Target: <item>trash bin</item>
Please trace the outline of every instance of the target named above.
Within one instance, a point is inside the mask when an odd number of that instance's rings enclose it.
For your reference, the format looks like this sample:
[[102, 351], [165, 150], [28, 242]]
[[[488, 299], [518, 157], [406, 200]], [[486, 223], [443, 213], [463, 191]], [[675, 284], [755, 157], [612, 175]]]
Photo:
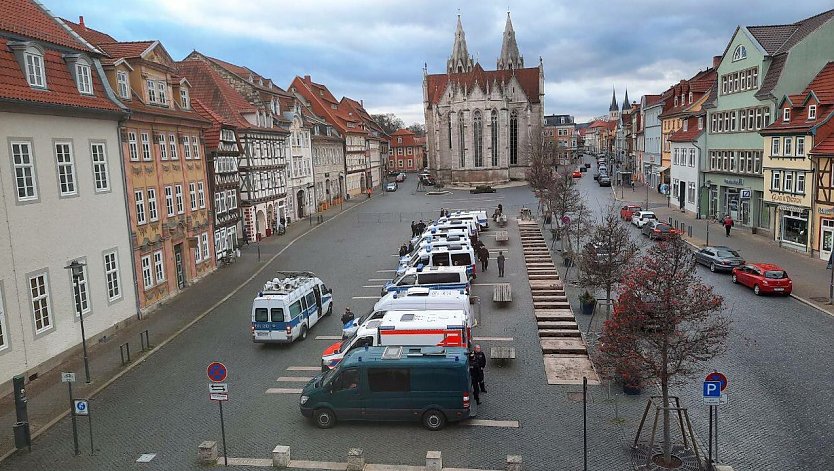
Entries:
[[29, 426], [28, 422], [16, 422], [13, 427], [14, 442], [17, 449], [22, 449], [25, 447], [29, 447], [31, 446], [29, 430]]

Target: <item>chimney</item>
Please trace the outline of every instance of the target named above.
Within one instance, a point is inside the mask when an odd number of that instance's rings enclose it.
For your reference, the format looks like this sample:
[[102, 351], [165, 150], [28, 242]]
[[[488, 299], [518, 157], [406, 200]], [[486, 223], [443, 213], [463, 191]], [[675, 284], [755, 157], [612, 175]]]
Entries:
[[364, 104], [363, 99], [360, 99], [360, 106], [364, 108]]
[[722, 60], [722, 56], [718, 55], [713, 57], [713, 63], [712, 67], [715, 69], [717, 69], [720, 64], [721, 60]]
[[86, 27], [84, 22], [84, 18], [83, 16], [79, 16], [79, 24], [83, 30], [86, 30]]
[[305, 75], [304, 78], [304, 82], [308, 84], [311, 84], [311, 76], [309, 75]]

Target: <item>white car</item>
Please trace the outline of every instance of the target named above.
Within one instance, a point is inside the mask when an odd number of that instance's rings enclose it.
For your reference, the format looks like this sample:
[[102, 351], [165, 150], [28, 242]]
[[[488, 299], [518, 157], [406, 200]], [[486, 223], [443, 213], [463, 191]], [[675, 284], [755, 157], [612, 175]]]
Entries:
[[640, 228], [647, 224], [651, 220], [657, 220], [655, 213], [651, 211], [638, 211], [633, 214], [631, 220], [632, 224]]

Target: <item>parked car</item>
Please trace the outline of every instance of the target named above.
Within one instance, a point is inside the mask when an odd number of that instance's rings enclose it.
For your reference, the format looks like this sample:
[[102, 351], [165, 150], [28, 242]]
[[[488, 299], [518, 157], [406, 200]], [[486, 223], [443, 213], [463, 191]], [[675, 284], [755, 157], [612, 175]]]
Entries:
[[755, 295], [760, 295], [766, 293], [781, 294], [787, 296], [791, 294], [792, 290], [792, 281], [786, 272], [778, 266], [774, 264], [764, 263], [755, 263], [734, 267], [732, 270], [732, 282], [741, 284], [752, 288]]
[[632, 217], [633, 213], [641, 211], [642, 207], [638, 205], [633, 205], [629, 204], [621, 207], [620, 212], [620, 216], [623, 220], [630, 221]]
[[572, 178], [580, 178], [582, 177], [582, 173], [578, 170], [576, 170], [572, 172]]
[[725, 246], [709, 246], [701, 249], [694, 254], [696, 262], [709, 267], [711, 272], [722, 271], [730, 271], [734, 268], [745, 264], [745, 260], [740, 255], [737, 251]]
[[487, 193], [495, 193], [496, 191], [494, 188], [488, 185], [479, 185], [474, 188], [470, 189], [470, 194]]
[[389, 192], [393, 192], [397, 191], [398, 187], [398, 186], [397, 182], [390, 182], [386, 184], [385, 191]]
[[584, 166], [580, 166], [582, 167], [579, 167], [579, 171], [585, 173], [583, 172], [587, 172], [588, 168], [589, 167]]
[[593, 178], [595, 181], [599, 179], [600, 174], [599, 172], [595, 172], [593, 175]]
[[611, 185], [611, 181], [610, 177], [606, 174], [601, 174], [598, 178], [597, 180], [600, 187], [610, 187]]
[[395, 178], [396, 182], [403, 182], [405, 181], [407, 177], [405, 173], [403, 172], [401, 172], [397, 174]]
[[680, 235], [681, 231], [677, 229], [672, 228], [669, 224], [657, 221], [658, 220], [649, 220], [643, 227], [641, 231], [644, 236], [646, 236], [651, 240], [667, 240], [675, 235]]
[[591, 164], [589, 163], [585, 163], [585, 168], [590, 168], [591, 166]]
[[656, 215], [651, 211], [638, 211], [632, 214], [631, 223], [639, 228], [641, 228], [651, 220], [657, 220]]

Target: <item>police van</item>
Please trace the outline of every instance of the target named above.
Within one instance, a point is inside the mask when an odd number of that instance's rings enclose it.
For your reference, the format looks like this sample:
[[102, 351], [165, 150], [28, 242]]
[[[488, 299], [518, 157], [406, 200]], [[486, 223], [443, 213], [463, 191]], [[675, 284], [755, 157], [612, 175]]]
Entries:
[[332, 313], [332, 293], [318, 277], [308, 272], [279, 272], [277, 277], [267, 281], [253, 301], [251, 315], [251, 334], [254, 343], [290, 343], [297, 339], [305, 339], [310, 329], [323, 317]]
[[436, 222], [427, 227], [427, 232], [435, 229], [439, 232], [449, 232], [450, 230], [461, 229], [467, 231], [470, 238], [477, 237], [479, 230], [479, 225], [477, 222], [470, 220], [462, 220], [458, 221], [446, 220], [442, 222]]
[[369, 312], [362, 316], [348, 322], [344, 325], [342, 334], [343, 338], [349, 338], [362, 326], [371, 321], [381, 319], [388, 311], [401, 310], [415, 310], [419, 311], [440, 310], [461, 310], [465, 312], [467, 320], [467, 327], [472, 328], [476, 322], [471, 308], [470, 297], [462, 290], [431, 289], [422, 287], [414, 287], [402, 292], [391, 292], [382, 297]]
[[467, 267], [459, 266], [447, 266], [425, 267], [419, 266], [407, 269], [402, 275], [398, 275], [394, 280], [385, 284], [382, 289], [381, 296], [383, 296], [389, 292], [400, 292], [405, 291], [409, 288], [419, 286], [437, 289], [445, 289], [464, 290], [469, 293], [470, 285], [468, 271]]
[[428, 346], [461, 347], [469, 348], [471, 331], [467, 324], [466, 312], [462, 310], [396, 310], [386, 312], [381, 319], [375, 319], [365, 323], [349, 338], [331, 345], [322, 352], [322, 369], [334, 368], [348, 352], [357, 348], [383, 345], [410, 346]]
[[411, 239], [412, 244], [416, 247], [422, 244], [429, 243], [435, 241], [440, 241], [445, 240], [451, 237], [464, 238], [468, 241], [469, 239], [469, 229], [459, 229], [445, 230], [441, 232], [437, 230], [437, 227], [432, 229], [428, 229], [418, 236]]
[[460, 245], [471, 246], [471, 242], [467, 234], [462, 233], [458, 234], [443, 234], [444, 237], [427, 237], [420, 240], [411, 254], [400, 258], [400, 260], [407, 259], [414, 255], [415, 253], [429, 245], [436, 247], [454, 245]]
[[448, 216], [439, 218], [437, 222], [442, 223], [448, 221], [458, 222], [459, 221], [470, 220], [476, 222], [479, 226], [479, 230], [489, 230], [489, 225], [488, 221], [489, 219], [485, 210], [455, 210], [457, 211], [450, 212]]
[[472, 278], [476, 278], [476, 260], [474, 252], [471, 246], [467, 245], [457, 244], [436, 246], [432, 244], [426, 246], [421, 250], [417, 252], [409, 259], [404, 262], [401, 261], [397, 270], [397, 275], [402, 274], [410, 267], [422, 265], [425, 267], [448, 266], [461, 266], [467, 268], [467, 274]]

